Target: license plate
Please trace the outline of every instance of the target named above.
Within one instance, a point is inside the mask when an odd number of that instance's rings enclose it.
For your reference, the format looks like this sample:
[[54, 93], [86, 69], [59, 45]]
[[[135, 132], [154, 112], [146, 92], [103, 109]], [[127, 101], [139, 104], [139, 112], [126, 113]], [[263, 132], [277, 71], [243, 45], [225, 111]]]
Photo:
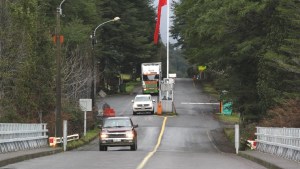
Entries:
[[113, 139], [113, 142], [121, 142], [121, 139]]

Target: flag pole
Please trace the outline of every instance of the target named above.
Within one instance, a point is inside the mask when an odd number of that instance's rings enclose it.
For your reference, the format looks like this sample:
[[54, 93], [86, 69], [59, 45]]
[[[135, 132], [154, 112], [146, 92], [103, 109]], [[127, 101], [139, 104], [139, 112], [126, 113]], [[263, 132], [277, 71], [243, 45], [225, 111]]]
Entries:
[[169, 78], [169, 27], [170, 25], [169, 26], [170, 21], [169, 23], [170, 17], [170, 0], [167, 0], [167, 78]]

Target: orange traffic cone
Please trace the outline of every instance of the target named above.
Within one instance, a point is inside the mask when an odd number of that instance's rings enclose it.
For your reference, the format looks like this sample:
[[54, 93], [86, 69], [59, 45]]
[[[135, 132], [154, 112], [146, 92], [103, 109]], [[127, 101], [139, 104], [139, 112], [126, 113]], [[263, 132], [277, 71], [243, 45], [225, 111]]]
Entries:
[[157, 105], [157, 115], [161, 115], [162, 113], [162, 106], [160, 100]]

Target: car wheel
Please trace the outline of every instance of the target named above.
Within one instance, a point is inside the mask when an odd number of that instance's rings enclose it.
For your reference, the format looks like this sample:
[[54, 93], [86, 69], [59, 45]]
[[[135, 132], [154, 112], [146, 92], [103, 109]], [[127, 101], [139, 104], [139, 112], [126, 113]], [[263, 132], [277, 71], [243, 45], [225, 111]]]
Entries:
[[107, 151], [107, 148], [108, 147], [104, 146], [99, 145], [99, 151]]
[[133, 111], [133, 115], [138, 115], [136, 114], [138, 113]]
[[154, 115], [154, 111], [155, 110], [151, 111], [151, 114]]
[[136, 140], [132, 146], [130, 146], [131, 151], [136, 151], [137, 149], [137, 142]]

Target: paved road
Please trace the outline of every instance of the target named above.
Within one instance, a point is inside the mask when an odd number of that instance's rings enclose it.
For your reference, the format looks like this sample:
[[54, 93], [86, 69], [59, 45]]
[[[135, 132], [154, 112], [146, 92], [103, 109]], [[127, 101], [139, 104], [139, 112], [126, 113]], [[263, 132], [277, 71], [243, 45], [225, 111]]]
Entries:
[[51, 169], [55, 168], [66, 169], [80, 169], [84, 168], [91, 169], [100, 169], [98, 168], [113, 169], [119, 168], [126, 169], [193, 169], [197, 168], [210, 169], [264, 169], [264, 167], [233, 154], [223, 153], [218, 150], [211, 140], [210, 131], [221, 127], [221, 125], [214, 119], [212, 115], [217, 108], [216, 105], [201, 104], [211, 102], [212, 98], [206, 95], [201, 91], [200, 87], [194, 84], [192, 80], [188, 79], [179, 79], [176, 81], [175, 96], [175, 104], [178, 115], [174, 117], [163, 117], [147, 115], [142, 115], [132, 116], [131, 105], [131, 101], [135, 95], [108, 97], [104, 100], [115, 109], [118, 115], [131, 116], [134, 123], [139, 124], [138, 133], [138, 151], [129, 151], [129, 147], [115, 148], [109, 148], [107, 152], [102, 152], [98, 151], [98, 142], [96, 140], [87, 145], [76, 150], [26, 161], [6, 166], [5, 168], [24, 169]]

